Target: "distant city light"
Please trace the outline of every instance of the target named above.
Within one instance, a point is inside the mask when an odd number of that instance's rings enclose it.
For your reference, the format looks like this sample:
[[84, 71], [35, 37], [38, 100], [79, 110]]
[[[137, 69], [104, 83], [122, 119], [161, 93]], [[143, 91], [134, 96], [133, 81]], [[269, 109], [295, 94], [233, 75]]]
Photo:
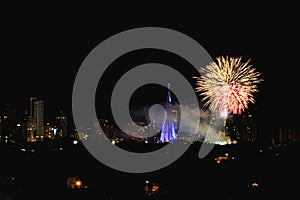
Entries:
[[159, 188], [159, 186], [155, 185], [152, 187], [152, 192], [157, 192]]
[[259, 184], [257, 182], [253, 182], [251, 185], [252, 188], [259, 188]]
[[80, 188], [82, 184], [82, 181], [81, 180], [77, 180], [75, 183], [76, 187]]

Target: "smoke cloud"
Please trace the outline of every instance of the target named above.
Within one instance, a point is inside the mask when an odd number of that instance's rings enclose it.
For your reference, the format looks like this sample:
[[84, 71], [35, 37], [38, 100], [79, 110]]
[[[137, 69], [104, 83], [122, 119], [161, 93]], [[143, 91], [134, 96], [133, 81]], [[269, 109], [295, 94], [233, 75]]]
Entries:
[[[192, 141], [199, 141], [213, 143], [223, 144], [227, 143], [231, 143], [230, 137], [225, 135], [224, 129], [224, 123], [227, 116], [225, 116], [221, 113], [217, 112], [211, 112], [195, 106], [196, 105], [183, 105], [175, 104], [173, 109], [174, 115], [174, 121], [177, 126], [177, 130], [178, 138], [183, 140]], [[138, 116], [145, 119], [144, 121], [136, 122], [131, 122], [125, 125], [123, 131], [128, 134], [135, 137], [142, 138], [150, 137], [159, 134], [164, 121], [164, 116], [166, 115], [165, 110], [163, 106], [159, 104], [155, 104], [150, 107], [144, 107], [132, 112], [131, 115], [134, 116]]]

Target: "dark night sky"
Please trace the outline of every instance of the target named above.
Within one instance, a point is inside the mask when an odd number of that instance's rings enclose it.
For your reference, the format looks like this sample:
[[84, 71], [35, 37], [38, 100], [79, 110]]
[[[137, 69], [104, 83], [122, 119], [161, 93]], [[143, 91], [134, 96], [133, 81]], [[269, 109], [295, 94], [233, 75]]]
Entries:
[[71, 98], [73, 83], [75, 79], [76, 73], [85, 57], [100, 42], [112, 35], [131, 28], [147, 26], [158, 26], [174, 29], [188, 35], [198, 41], [207, 51], [213, 57], [221, 55], [242, 56], [246, 59], [251, 58], [251, 63], [262, 73], [262, 77], [265, 81], [259, 85], [260, 93], [256, 95], [256, 105], [258, 109], [258, 122], [265, 127], [272, 125], [279, 126], [299, 127], [297, 114], [300, 110], [298, 96], [298, 59], [299, 36], [297, 12], [293, 12], [293, 5], [284, 6], [280, 5], [269, 7], [262, 7], [262, 5], [244, 5], [231, 10], [223, 9], [209, 9], [205, 7], [185, 7], [180, 5], [161, 8], [157, 5], [149, 5], [145, 4], [139, 8], [128, 6], [119, 11], [114, 7], [89, 7], [78, 5], [73, 9], [71, 5], [65, 6], [49, 5], [38, 8], [29, 6], [17, 5], [8, 9], [10, 12], [1, 28], [2, 35], [1, 42], [2, 61], [0, 78], [2, 83], [0, 87], [1, 91], [0, 101], [1, 105], [9, 103], [21, 109], [31, 96], [37, 96], [46, 100], [46, 114], [50, 118], [63, 108], [71, 116]]

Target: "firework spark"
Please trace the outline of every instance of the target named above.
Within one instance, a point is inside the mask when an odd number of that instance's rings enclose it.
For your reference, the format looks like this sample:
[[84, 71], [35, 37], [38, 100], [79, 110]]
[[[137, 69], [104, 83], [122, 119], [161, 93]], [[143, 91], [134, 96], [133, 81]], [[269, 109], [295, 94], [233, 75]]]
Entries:
[[200, 96], [203, 96], [204, 106], [209, 107], [210, 110], [217, 111], [226, 111], [230, 113], [237, 114], [241, 114], [244, 110], [248, 108], [249, 101], [254, 104], [255, 102], [253, 94], [254, 92], [258, 92], [258, 88], [257, 84], [264, 80], [259, 78], [261, 74], [254, 68], [249, 63], [250, 59], [245, 62], [241, 62], [241, 57], [237, 58], [229, 57], [231, 58], [221, 56], [223, 57], [217, 57], [217, 62], [213, 62], [209, 63], [206, 67], [200, 69], [202, 76], [193, 78], [197, 78], [197, 83], [196, 92], [200, 92]]

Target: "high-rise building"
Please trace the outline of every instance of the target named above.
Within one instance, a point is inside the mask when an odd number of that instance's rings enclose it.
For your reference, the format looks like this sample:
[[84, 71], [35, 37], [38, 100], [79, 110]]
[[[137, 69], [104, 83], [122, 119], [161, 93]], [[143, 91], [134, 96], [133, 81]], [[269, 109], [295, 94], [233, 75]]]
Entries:
[[35, 120], [32, 116], [28, 116], [27, 119], [27, 142], [36, 142], [35, 134], [36, 128], [36, 124]]
[[232, 115], [226, 122], [226, 126], [224, 127], [226, 132], [226, 135], [230, 137], [233, 140], [240, 142], [257, 142], [258, 140], [258, 136], [257, 129], [254, 116], [253, 115], [249, 110], [241, 115]]
[[159, 140], [159, 142], [170, 142], [177, 139], [177, 131], [176, 127], [175, 122], [176, 109], [173, 109], [173, 105], [171, 95], [170, 87], [170, 83], [168, 83], [168, 87], [167, 100], [165, 105], [165, 109], [166, 111], [164, 115], [164, 121], [162, 126], [161, 133]]
[[275, 145], [285, 145], [291, 143], [296, 143], [300, 142], [300, 129], [298, 128], [289, 128], [283, 127], [285, 128], [279, 128], [275, 130], [272, 138], [272, 143]]
[[31, 116], [27, 116], [27, 126], [26, 124], [27, 132], [27, 142], [36, 142], [35, 134], [36, 130], [36, 124], [35, 119]]
[[68, 136], [67, 127], [67, 116], [62, 110], [58, 116], [56, 116], [56, 124], [58, 128], [58, 132], [56, 136], [58, 138], [63, 138]]
[[43, 140], [44, 134], [44, 101], [42, 100], [35, 100], [34, 103], [34, 118], [36, 122], [36, 134], [35, 136], [37, 140]]
[[30, 142], [42, 141], [44, 137], [44, 100], [41, 100], [36, 97], [30, 97], [29, 114], [27, 121], [27, 141]]
[[36, 97], [30, 97], [29, 111], [29, 115], [33, 117], [34, 115], [34, 101], [38, 100], [38, 98]]

